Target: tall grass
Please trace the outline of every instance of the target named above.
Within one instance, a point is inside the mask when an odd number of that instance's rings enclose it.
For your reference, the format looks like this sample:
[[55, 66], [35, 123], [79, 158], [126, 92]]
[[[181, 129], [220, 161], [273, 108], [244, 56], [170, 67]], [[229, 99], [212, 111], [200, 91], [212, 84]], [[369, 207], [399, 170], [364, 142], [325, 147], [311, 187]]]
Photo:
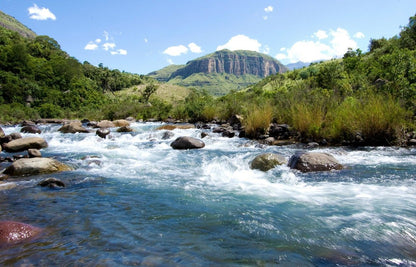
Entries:
[[245, 117], [243, 123], [245, 130], [247, 136], [255, 138], [259, 135], [264, 134], [268, 131], [273, 118], [273, 109], [271, 105], [267, 104], [261, 106], [253, 106], [249, 108]]

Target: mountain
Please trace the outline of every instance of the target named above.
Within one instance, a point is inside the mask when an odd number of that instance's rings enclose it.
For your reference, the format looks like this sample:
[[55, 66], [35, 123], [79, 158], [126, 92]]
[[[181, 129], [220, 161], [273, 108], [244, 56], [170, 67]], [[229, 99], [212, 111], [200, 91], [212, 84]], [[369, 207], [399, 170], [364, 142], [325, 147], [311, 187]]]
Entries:
[[14, 18], [0, 11], [0, 26], [10, 30], [13, 31], [17, 32], [22, 36], [26, 38], [34, 38], [36, 37], [36, 33], [35, 33], [24, 25], [18, 21]]
[[288, 69], [277, 60], [267, 55], [256, 52], [241, 50], [235, 51], [225, 50], [221, 50], [190, 61], [185, 65], [173, 65], [148, 74], [150, 76], [160, 81], [167, 82], [173, 84], [205, 90], [214, 95], [223, 95], [233, 90], [239, 90], [258, 82], [265, 77], [277, 73], [283, 73]]

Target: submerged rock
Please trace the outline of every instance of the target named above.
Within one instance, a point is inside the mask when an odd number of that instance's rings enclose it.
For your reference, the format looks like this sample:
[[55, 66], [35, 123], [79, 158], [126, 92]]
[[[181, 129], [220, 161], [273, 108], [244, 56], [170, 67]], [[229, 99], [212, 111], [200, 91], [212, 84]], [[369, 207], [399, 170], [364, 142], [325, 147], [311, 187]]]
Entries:
[[37, 137], [25, 137], [27, 138], [22, 138], [13, 140], [3, 145], [4, 149], [8, 152], [18, 152], [34, 148], [34, 149], [38, 149], [45, 148], [49, 145], [47, 143], [43, 138]]
[[203, 148], [205, 145], [205, 143], [201, 140], [191, 137], [184, 136], [186, 137], [178, 137], [175, 141], [171, 143], [171, 147], [175, 149], [196, 149]]
[[254, 158], [250, 165], [251, 169], [257, 169], [263, 171], [267, 171], [277, 166], [277, 165], [281, 165], [286, 164], [286, 159], [282, 156], [277, 154], [271, 153], [266, 153], [257, 156]]
[[331, 155], [327, 153], [311, 152], [305, 153], [300, 153], [293, 155], [290, 159], [288, 164], [290, 168], [299, 170], [303, 172], [328, 171], [335, 170], [340, 170], [344, 167]]
[[56, 188], [64, 188], [66, 186], [65, 183], [55, 178], [50, 178], [43, 180], [37, 184], [42, 187], [47, 187], [55, 189]]
[[4, 173], [9, 175], [16, 176], [35, 175], [39, 174], [52, 173], [64, 171], [73, 170], [69, 166], [54, 159], [48, 158], [24, 158], [16, 161], [5, 170]]
[[31, 225], [19, 222], [11, 221], [0, 221], [0, 245], [15, 244], [23, 241], [28, 240], [36, 236], [42, 232], [42, 229]]
[[123, 126], [119, 128], [118, 127], [117, 132], [124, 133], [129, 132], [133, 132], [134, 130], [129, 126]]

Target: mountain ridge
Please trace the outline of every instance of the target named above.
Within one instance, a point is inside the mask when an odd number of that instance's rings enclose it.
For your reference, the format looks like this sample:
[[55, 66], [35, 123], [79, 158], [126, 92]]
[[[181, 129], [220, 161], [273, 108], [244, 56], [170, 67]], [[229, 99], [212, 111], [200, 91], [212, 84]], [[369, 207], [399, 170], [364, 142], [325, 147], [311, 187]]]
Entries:
[[34, 38], [38, 35], [13, 17], [11, 16], [6, 14], [0, 10], [0, 27], [3, 27], [10, 30], [18, 33], [22, 36], [26, 38]]

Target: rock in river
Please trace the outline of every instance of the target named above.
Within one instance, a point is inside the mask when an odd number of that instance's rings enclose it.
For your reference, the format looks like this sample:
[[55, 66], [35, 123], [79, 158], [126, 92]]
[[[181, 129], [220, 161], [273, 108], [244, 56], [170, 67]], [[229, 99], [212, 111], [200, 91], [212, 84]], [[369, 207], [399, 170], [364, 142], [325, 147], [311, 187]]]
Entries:
[[59, 131], [63, 133], [88, 133], [89, 131], [83, 127], [80, 121], [74, 121], [64, 125], [57, 131]]
[[286, 159], [282, 156], [277, 154], [270, 153], [267, 153], [256, 156], [251, 163], [250, 167], [253, 169], [258, 169], [262, 171], [267, 171], [273, 168], [278, 165], [282, 165], [286, 163]]
[[183, 137], [178, 137], [175, 141], [171, 143], [171, 147], [175, 149], [196, 149], [203, 148], [205, 145], [206, 144], [202, 141], [198, 139], [191, 137], [185, 136]]
[[290, 159], [288, 164], [290, 168], [299, 170], [303, 172], [325, 171], [338, 170], [343, 169], [343, 166], [331, 155], [327, 153], [311, 152], [307, 152], [305, 153], [300, 153], [293, 155]]
[[0, 221], [0, 245], [5, 245], [18, 243], [32, 238], [36, 236], [41, 233], [42, 229], [31, 225], [19, 222], [11, 221]]
[[48, 173], [52, 173], [71, 170], [71, 168], [65, 164], [62, 163], [54, 159], [48, 158], [23, 158], [16, 161], [5, 170], [4, 173], [10, 175], [15, 176], [34, 175]]
[[13, 140], [5, 144], [4, 143], [4, 147], [5, 151], [10, 152], [18, 152], [33, 148], [36, 149], [46, 148], [48, 145], [46, 141], [42, 138], [38, 137], [28, 137], [24, 138]]

